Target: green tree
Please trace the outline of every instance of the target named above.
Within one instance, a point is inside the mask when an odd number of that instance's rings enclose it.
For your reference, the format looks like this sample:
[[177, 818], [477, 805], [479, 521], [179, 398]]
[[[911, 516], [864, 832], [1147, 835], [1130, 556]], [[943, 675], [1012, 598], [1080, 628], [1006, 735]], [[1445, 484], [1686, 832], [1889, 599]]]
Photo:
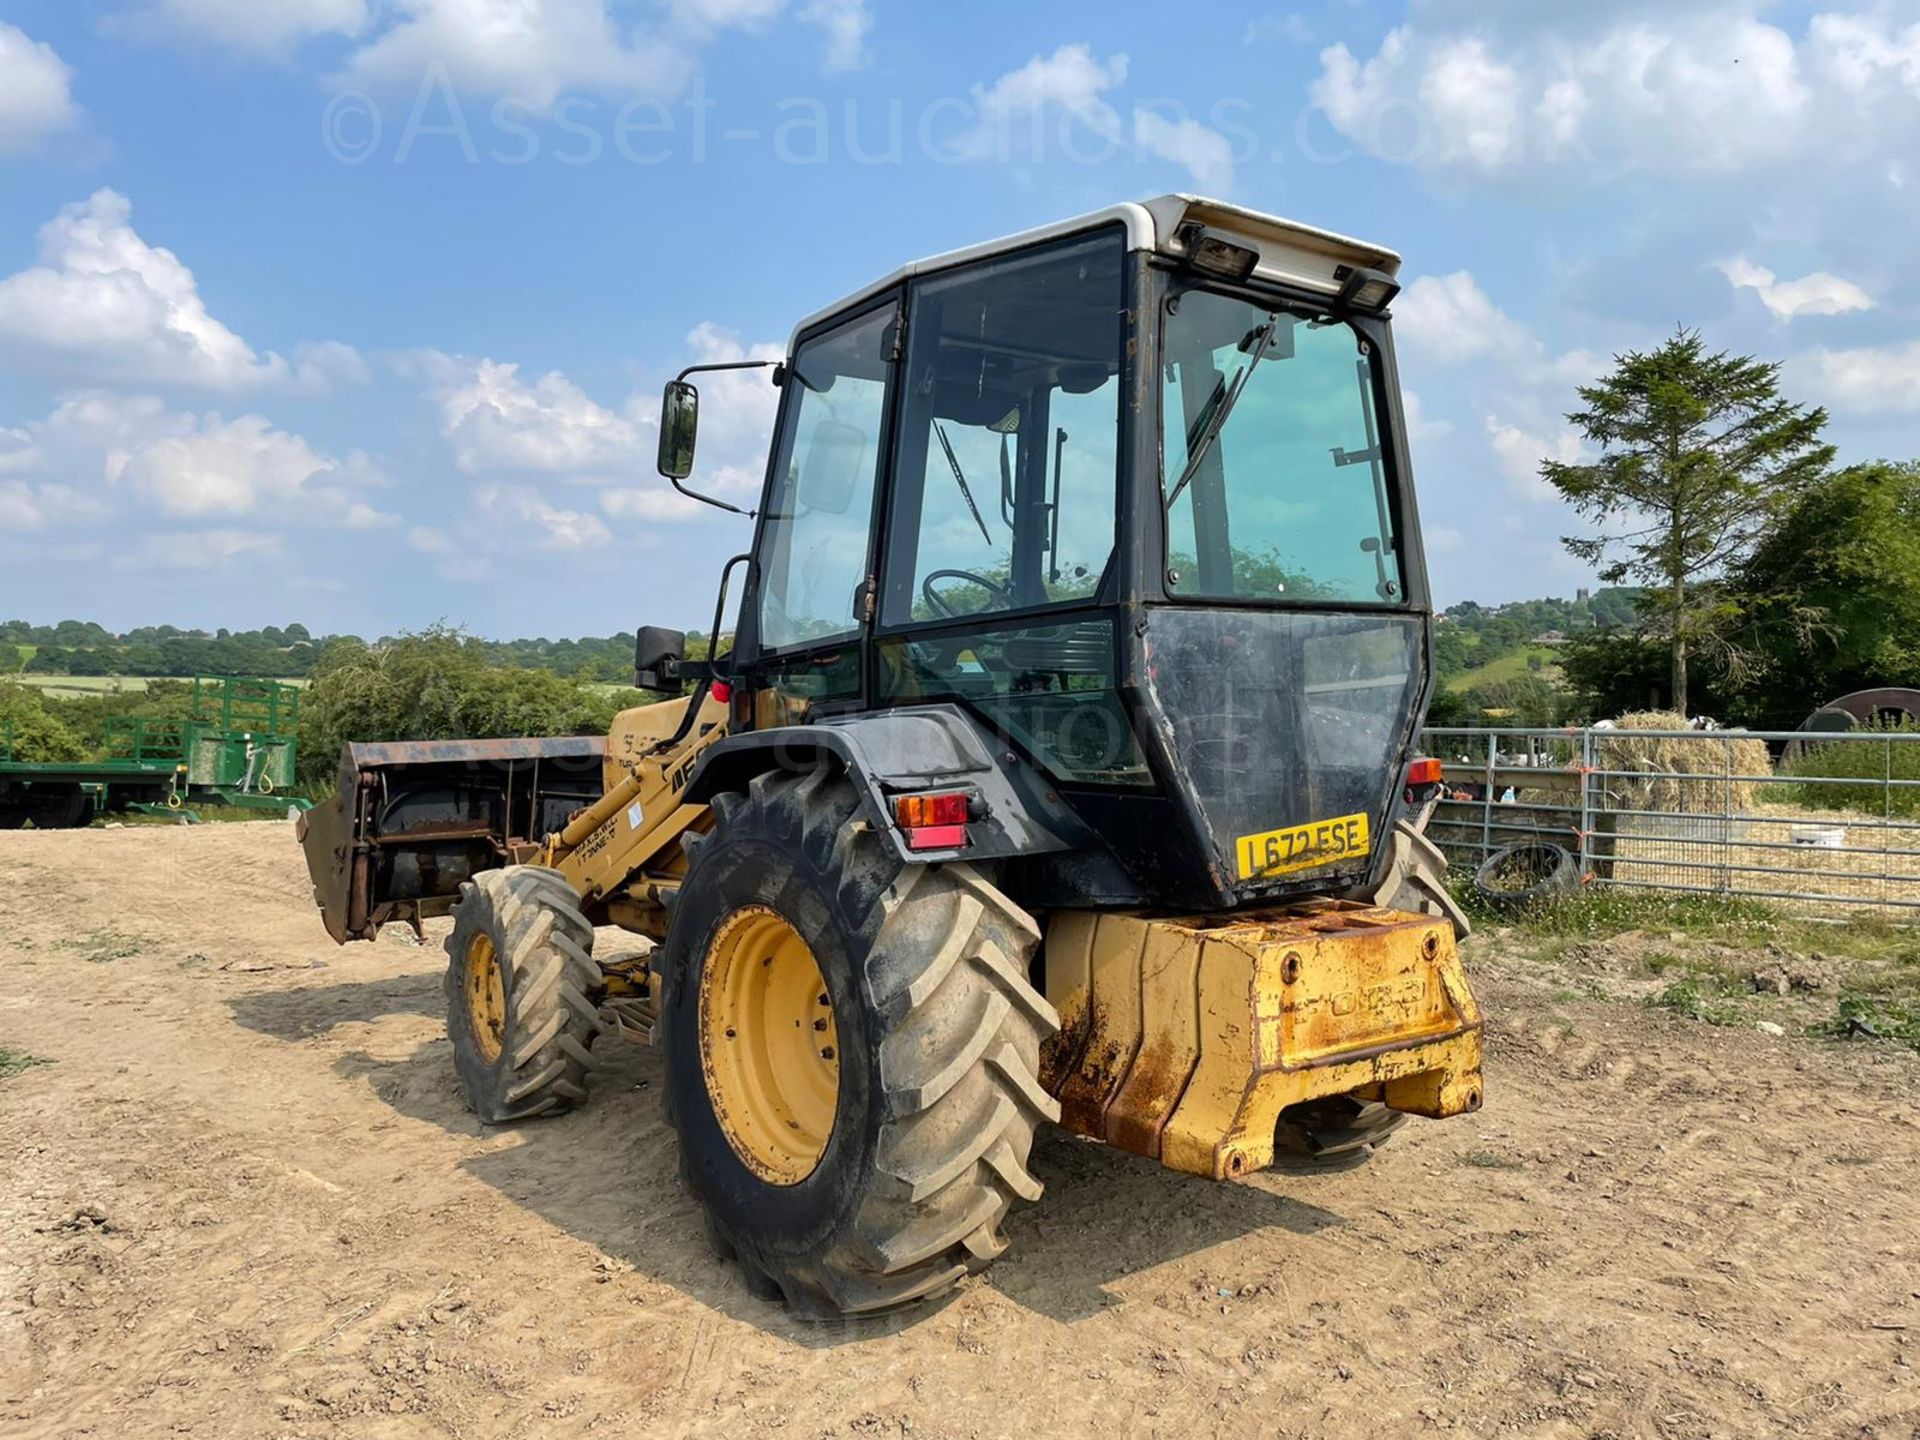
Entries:
[[1763, 660], [1754, 684], [1755, 706], [1777, 723], [1794, 724], [1825, 701], [1857, 689], [1889, 685], [1920, 685], [1920, 463], [1878, 462], [1849, 468], [1822, 481], [1801, 496], [1733, 578], [1733, 588], [1748, 618], [1744, 640]]
[[1827, 470], [1835, 450], [1821, 439], [1827, 412], [1794, 405], [1779, 394], [1779, 365], [1707, 350], [1697, 332], [1682, 330], [1654, 351], [1619, 355], [1612, 374], [1579, 391], [1585, 407], [1566, 417], [1599, 452], [1599, 459], [1585, 463], [1542, 462], [1541, 473], [1599, 533], [1564, 539], [1571, 554], [1600, 567], [1601, 578], [1611, 584], [1631, 576], [1653, 588], [1641, 606], [1641, 624], [1668, 643], [1673, 709], [1687, 713], [1689, 654], [1711, 646], [1734, 660], [1727, 635], [1738, 614], [1717, 582], [1727, 569], [1743, 563], [1795, 499]]
[[343, 742], [355, 742], [605, 734], [620, 707], [638, 702], [636, 691], [602, 693], [548, 671], [489, 666], [483, 644], [452, 630], [436, 628], [371, 647], [355, 640], [331, 643], [316, 662], [311, 683], [302, 696], [300, 739], [302, 766], [312, 780], [331, 776]]
[[50, 712], [46, 700], [34, 689], [14, 683], [0, 683], [0, 740], [11, 734], [11, 759], [25, 763], [54, 763], [91, 759], [87, 745], [69, 726]]

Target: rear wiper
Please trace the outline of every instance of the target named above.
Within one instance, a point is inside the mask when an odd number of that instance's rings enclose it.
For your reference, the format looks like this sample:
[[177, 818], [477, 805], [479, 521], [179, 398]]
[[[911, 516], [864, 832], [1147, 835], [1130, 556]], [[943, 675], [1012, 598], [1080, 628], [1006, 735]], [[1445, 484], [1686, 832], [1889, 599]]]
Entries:
[[1240, 348], [1246, 349], [1250, 341], [1252, 358], [1231, 388], [1223, 394], [1224, 376], [1209, 401], [1213, 407], [1209, 415], [1203, 410], [1203, 423], [1197, 436], [1189, 436], [1189, 457], [1178, 481], [1166, 497], [1165, 508], [1169, 510], [1190, 482], [1220, 434], [1252, 375], [1266, 355], [1281, 317], [1275, 314], [1243, 340]]
[[993, 541], [965, 477], [963, 470], [943, 427], [935, 420], [933, 427], [967, 507], [987, 544], [991, 546]]

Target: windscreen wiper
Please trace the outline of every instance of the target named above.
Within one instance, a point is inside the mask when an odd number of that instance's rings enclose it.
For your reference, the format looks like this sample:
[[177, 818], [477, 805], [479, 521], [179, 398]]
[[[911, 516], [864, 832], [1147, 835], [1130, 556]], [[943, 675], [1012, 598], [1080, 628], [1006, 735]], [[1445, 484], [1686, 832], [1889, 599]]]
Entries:
[[943, 427], [935, 420], [933, 427], [967, 507], [987, 544], [991, 546], [993, 541], [965, 477], [963, 470]]
[[1189, 457], [1178, 481], [1166, 497], [1165, 508], [1169, 510], [1190, 482], [1220, 434], [1252, 375], [1266, 355], [1281, 317], [1275, 314], [1241, 343], [1243, 349], [1252, 342], [1252, 359], [1229, 390], [1222, 394], [1219, 385], [1210, 400], [1217, 398], [1218, 402], [1204, 418], [1197, 436], [1190, 435], [1188, 443]]

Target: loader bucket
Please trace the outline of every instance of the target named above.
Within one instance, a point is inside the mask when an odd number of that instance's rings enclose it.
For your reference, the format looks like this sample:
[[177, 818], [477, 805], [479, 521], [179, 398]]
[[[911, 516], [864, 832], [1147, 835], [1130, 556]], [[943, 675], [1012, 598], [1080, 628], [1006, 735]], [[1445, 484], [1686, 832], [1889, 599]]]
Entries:
[[343, 747], [336, 794], [299, 819], [297, 829], [326, 929], [336, 942], [376, 938], [381, 923], [411, 921], [449, 913], [463, 883], [479, 872], [525, 858], [548, 834], [561, 830], [570, 816], [600, 798], [606, 741], [599, 737], [351, 744]]

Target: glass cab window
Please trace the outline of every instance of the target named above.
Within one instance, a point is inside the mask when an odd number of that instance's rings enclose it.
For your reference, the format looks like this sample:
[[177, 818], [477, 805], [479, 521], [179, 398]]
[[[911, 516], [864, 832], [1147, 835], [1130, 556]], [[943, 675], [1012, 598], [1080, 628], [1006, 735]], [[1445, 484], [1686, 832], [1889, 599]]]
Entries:
[[1181, 597], [1400, 603], [1403, 594], [1381, 438], [1373, 406], [1373, 362], [1366, 343], [1345, 323], [1276, 310], [1222, 294], [1187, 290], [1166, 302], [1162, 407], [1167, 588]]
[[798, 347], [792, 364], [761, 545], [759, 645], [771, 651], [833, 641], [860, 630], [859, 600], [869, 573], [869, 542], [886, 398], [888, 334], [896, 320], [890, 305], [808, 341]]
[[902, 413], [881, 620], [887, 626], [956, 619], [1089, 600], [1099, 589], [1114, 552], [1121, 350], [1124, 318], [1123, 239], [1115, 232], [993, 261], [917, 285], [910, 299]]

